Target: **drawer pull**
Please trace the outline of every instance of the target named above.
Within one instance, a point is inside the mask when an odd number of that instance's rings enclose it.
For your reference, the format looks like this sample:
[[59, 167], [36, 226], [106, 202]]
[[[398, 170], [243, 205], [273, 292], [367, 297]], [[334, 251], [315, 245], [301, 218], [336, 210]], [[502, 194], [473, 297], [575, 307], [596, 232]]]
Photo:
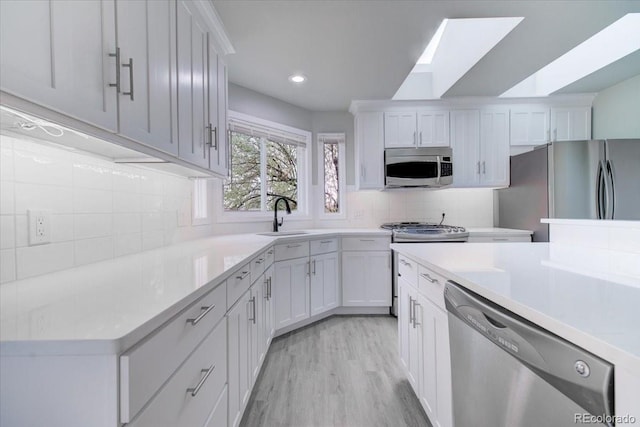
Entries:
[[291, 245], [292, 244], [288, 245], [285, 247], [290, 248], [296, 248], [301, 246], [301, 244], [295, 244]]
[[334, 241], [330, 240], [324, 240], [319, 242], [322, 244], [326, 244], [331, 243]]
[[198, 393], [204, 384], [215, 368], [215, 365], [211, 365], [210, 367], [206, 369], [202, 369], [201, 371], [204, 375], [200, 380], [197, 385], [193, 388], [188, 388], [186, 391], [191, 394], [192, 397], [195, 397]]
[[267, 253], [267, 255], [272, 255], [273, 253], [273, 249], [270, 249]]
[[252, 317], [247, 320], [254, 322], [252, 323], [255, 324], [256, 322], [256, 297], [254, 296], [248, 301], [252, 303]]
[[358, 239], [362, 242], [375, 242], [375, 239]]
[[215, 303], [214, 305], [201, 307], [201, 310], [204, 310], [198, 317], [186, 320], [187, 323], [191, 323], [194, 327], [198, 323], [211, 311], [216, 307]]
[[255, 263], [257, 264], [261, 264], [264, 260], [263, 258], [260, 258], [256, 260]]
[[410, 267], [412, 267], [412, 264], [408, 262], [403, 259], [399, 259], [399, 262], [404, 265]]
[[236, 276], [236, 279], [241, 280], [243, 280], [249, 273], [249, 271], [244, 271], [240, 274], [242, 275]]
[[494, 238], [491, 240], [496, 241], [509, 241], [509, 239], [507, 238]]
[[424, 278], [430, 282], [432, 283], [436, 283], [439, 281], [436, 279], [432, 278], [429, 274], [423, 273], [421, 273], [420, 276]]

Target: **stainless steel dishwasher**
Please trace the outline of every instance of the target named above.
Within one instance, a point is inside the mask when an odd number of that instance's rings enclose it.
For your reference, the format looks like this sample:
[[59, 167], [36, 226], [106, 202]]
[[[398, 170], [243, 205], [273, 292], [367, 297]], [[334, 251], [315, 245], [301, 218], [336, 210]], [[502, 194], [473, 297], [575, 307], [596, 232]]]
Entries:
[[555, 427], [583, 425], [612, 425], [609, 421], [613, 414], [613, 365], [468, 290], [450, 280], [445, 286], [445, 300], [448, 313], [451, 357], [454, 427]]

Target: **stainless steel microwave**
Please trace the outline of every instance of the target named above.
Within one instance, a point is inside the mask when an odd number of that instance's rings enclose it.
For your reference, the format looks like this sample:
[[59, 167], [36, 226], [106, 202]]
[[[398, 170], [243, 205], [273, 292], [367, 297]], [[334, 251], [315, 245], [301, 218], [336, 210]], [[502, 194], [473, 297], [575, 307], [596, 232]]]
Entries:
[[441, 187], [453, 183], [452, 149], [448, 147], [421, 147], [419, 148], [397, 148], [385, 149], [385, 188], [418, 187]]

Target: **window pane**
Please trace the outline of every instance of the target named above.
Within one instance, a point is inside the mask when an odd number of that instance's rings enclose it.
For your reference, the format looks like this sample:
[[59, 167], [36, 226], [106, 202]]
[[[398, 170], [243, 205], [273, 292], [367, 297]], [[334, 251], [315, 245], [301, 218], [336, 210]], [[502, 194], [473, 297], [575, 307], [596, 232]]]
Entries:
[[336, 143], [324, 143], [324, 209], [325, 213], [335, 213], [339, 212], [339, 157], [339, 145]]
[[[273, 204], [276, 198], [275, 195], [285, 196], [294, 201], [298, 201], [298, 189], [297, 182], [298, 176], [297, 147], [295, 146], [268, 140], [266, 144], [267, 154], [267, 210], [273, 210]], [[297, 203], [290, 203], [291, 210], [297, 210]]]
[[225, 210], [241, 211], [256, 210], [261, 210], [261, 190], [260, 167], [260, 139], [236, 132], [231, 132], [231, 144], [230, 178], [225, 180], [224, 189], [224, 206]]

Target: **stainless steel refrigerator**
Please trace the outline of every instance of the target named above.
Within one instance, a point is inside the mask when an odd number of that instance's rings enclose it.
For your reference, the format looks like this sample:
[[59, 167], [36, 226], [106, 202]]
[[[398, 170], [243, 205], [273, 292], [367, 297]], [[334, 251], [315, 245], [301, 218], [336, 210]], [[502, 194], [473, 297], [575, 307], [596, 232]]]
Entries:
[[498, 191], [498, 222], [500, 227], [534, 230], [533, 241], [548, 241], [548, 225], [539, 223], [541, 218], [640, 220], [640, 139], [610, 139], [585, 141], [559, 141], [538, 148], [533, 151], [510, 157], [510, 170], [511, 176], [510, 187]]

